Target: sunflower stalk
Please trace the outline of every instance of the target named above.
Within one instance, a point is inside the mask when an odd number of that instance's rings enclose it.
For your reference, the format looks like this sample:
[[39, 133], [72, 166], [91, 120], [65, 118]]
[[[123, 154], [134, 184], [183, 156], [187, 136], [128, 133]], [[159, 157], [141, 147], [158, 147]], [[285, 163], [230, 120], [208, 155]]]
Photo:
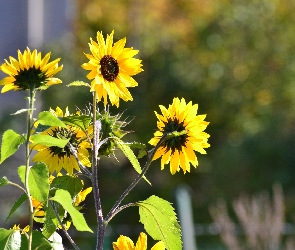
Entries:
[[30, 90], [29, 106], [27, 122], [27, 135], [25, 144], [26, 152], [26, 161], [25, 182], [25, 187], [26, 193], [28, 197], [29, 209], [29, 224], [30, 226], [28, 234], [28, 250], [31, 250], [32, 244], [32, 240], [33, 220], [33, 216], [34, 210], [31, 198], [29, 187], [29, 182], [30, 162], [30, 150], [29, 145], [31, 133], [31, 126], [33, 122], [33, 112], [34, 108], [35, 94], [36, 92], [33, 86]]
[[[99, 141], [98, 135], [99, 131], [97, 130], [97, 126], [94, 126], [93, 137], [92, 159], [92, 180], [93, 192], [95, 203], [95, 208], [97, 220], [98, 227], [97, 230], [97, 238], [96, 249], [98, 250], [102, 250], [103, 248], [104, 235], [105, 231], [105, 226], [103, 216], [102, 208], [101, 204], [100, 197], [97, 171], [98, 173], [98, 162], [99, 160], [97, 152], [98, 152], [98, 148], [99, 144], [98, 139]], [[93, 124], [97, 125], [96, 114], [97, 110], [96, 105], [96, 96], [94, 92], [93, 94]]]

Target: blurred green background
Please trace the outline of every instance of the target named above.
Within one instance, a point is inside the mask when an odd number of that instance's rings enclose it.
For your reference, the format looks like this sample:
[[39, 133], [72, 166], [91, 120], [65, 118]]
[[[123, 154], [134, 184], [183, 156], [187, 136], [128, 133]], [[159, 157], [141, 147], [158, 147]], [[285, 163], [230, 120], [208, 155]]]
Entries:
[[[199, 114], [207, 114], [206, 121], [211, 122], [206, 131], [211, 135], [208, 142], [212, 145], [207, 151], [207, 155], [198, 155], [199, 167], [184, 175], [181, 171], [171, 177], [168, 166], [160, 172], [160, 161], [155, 161], [146, 177], [153, 183], [152, 187], [143, 181], [132, 191], [125, 202], [142, 200], [153, 194], [173, 202], [173, 190], [181, 183], [187, 183], [193, 191], [192, 199], [195, 223], [207, 224], [213, 222], [207, 207], [214, 204], [219, 197], [229, 202], [243, 192], [254, 194], [261, 190], [271, 191], [273, 183], [278, 182], [282, 184], [286, 203], [286, 221], [293, 222], [295, 203], [295, 135], [295, 2], [291, 0], [205, 0], [151, 0], [147, 1], [115, 0], [111, 1], [95, 0], [78, 0], [78, 15], [73, 24], [72, 32], [46, 46], [45, 51], [52, 51], [52, 58], [61, 57], [64, 70], [57, 75], [65, 83], [61, 86], [55, 86], [42, 93], [43, 109], [69, 106], [70, 111], [75, 112], [75, 105], [82, 109], [92, 100], [87, 88], [79, 87], [66, 88], [66, 84], [74, 80], [87, 81], [86, 76], [87, 72], [80, 67], [87, 60], [83, 52], [89, 53], [88, 43], [90, 37], [95, 38], [97, 31], [102, 31], [105, 36], [115, 29], [114, 41], [127, 37], [127, 46], [141, 50], [137, 58], [142, 59], [144, 72], [135, 77], [140, 86], [129, 89], [135, 101], [125, 103], [120, 100], [120, 109], [110, 108], [113, 114], [124, 111], [123, 117], [133, 121], [125, 129], [135, 131], [126, 136], [125, 140], [147, 143], [156, 129], [156, 118], [153, 111], [159, 111], [158, 105], [168, 106], [174, 97], [183, 97], [188, 101], [199, 104]], [[122, 192], [136, 176], [134, 171], [126, 159], [118, 152], [116, 155], [120, 162], [113, 159], [102, 158], [99, 171], [103, 209], [106, 213]], [[131, 208], [116, 216], [111, 223], [112, 228], [123, 224], [139, 225], [138, 209]], [[221, 241], [216, 237], [201, 236], [197, 238], [198, 249], [218, 249], [215, 244]], [[88, 197], [86, 203], [85, 216], [90, 225], [95, 221], [92, 198]], [[135, 230], [129, 234], [132, 239], [136, 239], [138, 232]], [[77, 236], [91, 237], [80, 232]], [[85, 243], [85, 238], [80, 241]]]

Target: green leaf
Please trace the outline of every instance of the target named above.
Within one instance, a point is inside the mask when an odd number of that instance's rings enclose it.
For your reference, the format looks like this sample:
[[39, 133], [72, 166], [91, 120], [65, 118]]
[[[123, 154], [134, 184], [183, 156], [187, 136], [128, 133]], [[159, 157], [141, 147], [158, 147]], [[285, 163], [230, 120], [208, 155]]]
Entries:
[[[35, 230], [31, 233], [33, 234], [32, 238], [33, 240], [32, 245], [32, 249], [37, 250], [35, 249], [42, 250], [48, 250], [55, 249], [48, 240], [44, 237], [40, 231]], [[21, 250], [27, 250], [28, 248], [28, 241], [25, 235], [21, 235], [22, 242], [21, 246]], [[62, 249], [64, 248], [59, 248]], [[10, 249], [13, 250], [15, 249]]]
[[23, 202], [27, 200], [27, 196], [26, 194], [22, 194], [17, 201], [16, 201], [11, 209], [9, 214], [7, 218], [6, 217], [6, 222], [11, 216]]
[[89, 87], [91, 86], [87, 83], [82, 81], [75, 81], [71, 83], [65, 86], [68, 86], [66, 87], [75, 86], [84, 86]]
[[[124, 154], [129, 160], [132, 165], [136, 171], [136, 172], [140, 174], [142, 171], [141, 166], [140, 168], [140, 163], [139, 163], [137, 158], [133, 152], [128, 145], [123, 142], [123, 141], [118, 138], [114, 138], [116, 142], [116, 144], [121, 150]], [[147, 181], [147, 183], [151, 185], [151, 184], [144, 175], [143, 178], [143, 179]]]
[[8, 230], [1, 228], [0, 231], [0, 249], [3, 250], [20, 250], [21, 244], [21, 235], [19, 230], [16, 230], [12, 229]]
[[9, 179], [8, 181], [7, 177], [3, 176], [5, 177], [0, 178], [0, 188], [9, 184], [10, 184]]
[[[54, 233], [57, 228], [59, 224], [59, 222], [51, 205], [48, 202], [48, 206], [44, 207], [45, 213], [45, 218], [42, 233], [46, 238], [48, 238]], [[61, 217], [61, 221], [63, 218], [64, 217]]]
[[58, 146], [56, 147], [64, 148], [69, 141], [71, 139], [61, 139], [53, 137], [54, 136], [39, 134], [34, 134], [36, 135], [32, 135], [31, 138], [34, 144], [39, 144], [50, 147], [53, 146]]
[[91, 121], [91, 118], [89, 116], [85, 115], [73, 115], [71, 116], [63, 117], [62, 120], [65, 124], [72, 126], [81, 128], [83, 131], [87, 131], [87, 127], [88, 128]]
[[37, 200], [41, 202], [47, 200], [49, 191], [49, 172], [47, 166], [43, 163], [37, 163], [30, 169], [29, 176], [29, 187], [31, 195]]
[[70, 176], [59, 176], [55, 178], [54, 178], [51, 184], [51, 188], [53, 188], [67, 190], [70, 194], [72, 198], [74, 197], [82, 190], [83, 186], [82, 182], [81, 181], [78, 177]]
[[79, 232], [80, 231], [86, 231], [93, 232], [89, 227], [86, 222], [84, 217], [72, 204], [72, 200], [70, 195], [69, 192], [68, 192], [64, 190], [57, 190], [54, 197], [53, 197], [49, 199], [57, 202], [62, 205], [65, 210], [69, 213], [72, 219], [73, 224]]
[[124, 143], [126, 144], [131, 148], [139, 149], [139, 152], [137, 158], [140, 159], [146, 155], [147, 155], [147, 152], [146, 145], [142, 143], [136, 142], [133, 142], [129, 143]]
[[54, 126], [62, 127], [67, 128], [67, 127], [59, 118], [55, 116], [49, 111], [44, 111], [39, 113], [38, 118], [36, 121], [43, 125]]
[[129, 142], [124, 144], [128, 145], [130, 148], [142, 149], [146, 149], [146, 145], [144, 143], [134, 142]]
[[145, 229], [150, 236], [155, 240], [162, 240], [168, 250], [177, 250], [182, 249], [181, 232], [180, 226], [177, 220], [177, 218], [171, 203], [165, 200], [153, 195], [144, 201], [140, 201], [136, 203], [139, 207], [140, 222], [143, 224]]
[[0, 164], [6, 159], [13, 154], [18, 150], [19, 146], [25, 142], [25, 140], [24, 136], [17, 133], [10, 129], [10, 130], [5, 131], [2, 138], [1, 153], [1, 157]]
[[20, 179], [24, 185], [25, 183], [25, 178], [26, 166], [23, 165], [19, 167], [18, 170], [18, 174], [20, 178]]

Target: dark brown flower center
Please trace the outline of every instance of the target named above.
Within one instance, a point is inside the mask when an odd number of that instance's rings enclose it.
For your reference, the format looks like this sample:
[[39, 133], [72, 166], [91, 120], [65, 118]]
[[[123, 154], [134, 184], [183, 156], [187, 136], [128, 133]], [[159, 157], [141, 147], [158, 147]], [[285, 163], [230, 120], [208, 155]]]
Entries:
[[105, 55], [100, 61], [101, 69], [101, 73], [104, 78], [105, 79], [110, 82], [114, 81], [117, 77], [119, 73], [119, 66], [117, 60], [113, 58], [113, 57], [109, 55]]
[[[176, 149], [180, 151], [181, 151], [183, 145], [184, 147], [188, 137], [187, 133], [179, 136], [170, 138], [165, 141], [163, 146], [166, 147], [167, 151], [170, 149], [171, 149], [173, 153]], [[163, 133], [180, 132], [184, 130], [185, 130], [185, 125], [184, 127], [183, 122], [181, 122], [176, 118], [169, 118], [162, 131]]]
[[[49, 134], [52, 136], [56, 138], [63, 139], [70, 139], [69, 142], [75, 149], [79, 148], [79, 142], [76, 133], [68, 129], [62, 128], [57, 128], [53, 130], [52, 129], [52, 134]], [[59, 158], [68, 157], [68, 158], [72, 155], [73, 155], [68, 145], [67, 144], [64, 148], [56, 147], [58, 146], [53, 146], [49, 147], [49, 149], [53, 155], [53, 156], [58, 155]]]
[[15, 80], [14, 85], [18, 86], [18, 89], [21, 90], [25, 90], [37, 88], [46, 84], [47, 77], [45, 73], [47, 73], [42, 71], [39, 68], [37, 69], [34, 67], [31, 68], [22, 70], [19, 71], [17, 75], [14, 76]]

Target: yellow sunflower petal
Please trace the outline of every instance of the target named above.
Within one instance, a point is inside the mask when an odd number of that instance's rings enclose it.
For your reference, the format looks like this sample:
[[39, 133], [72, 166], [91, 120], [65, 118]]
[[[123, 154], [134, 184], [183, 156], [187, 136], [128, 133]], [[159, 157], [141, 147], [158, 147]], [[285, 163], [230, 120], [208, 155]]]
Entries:
[[146, 250], [147, 248], [147, 235], [145, 233], [141, 232], [140, 234], [134, 250]]

